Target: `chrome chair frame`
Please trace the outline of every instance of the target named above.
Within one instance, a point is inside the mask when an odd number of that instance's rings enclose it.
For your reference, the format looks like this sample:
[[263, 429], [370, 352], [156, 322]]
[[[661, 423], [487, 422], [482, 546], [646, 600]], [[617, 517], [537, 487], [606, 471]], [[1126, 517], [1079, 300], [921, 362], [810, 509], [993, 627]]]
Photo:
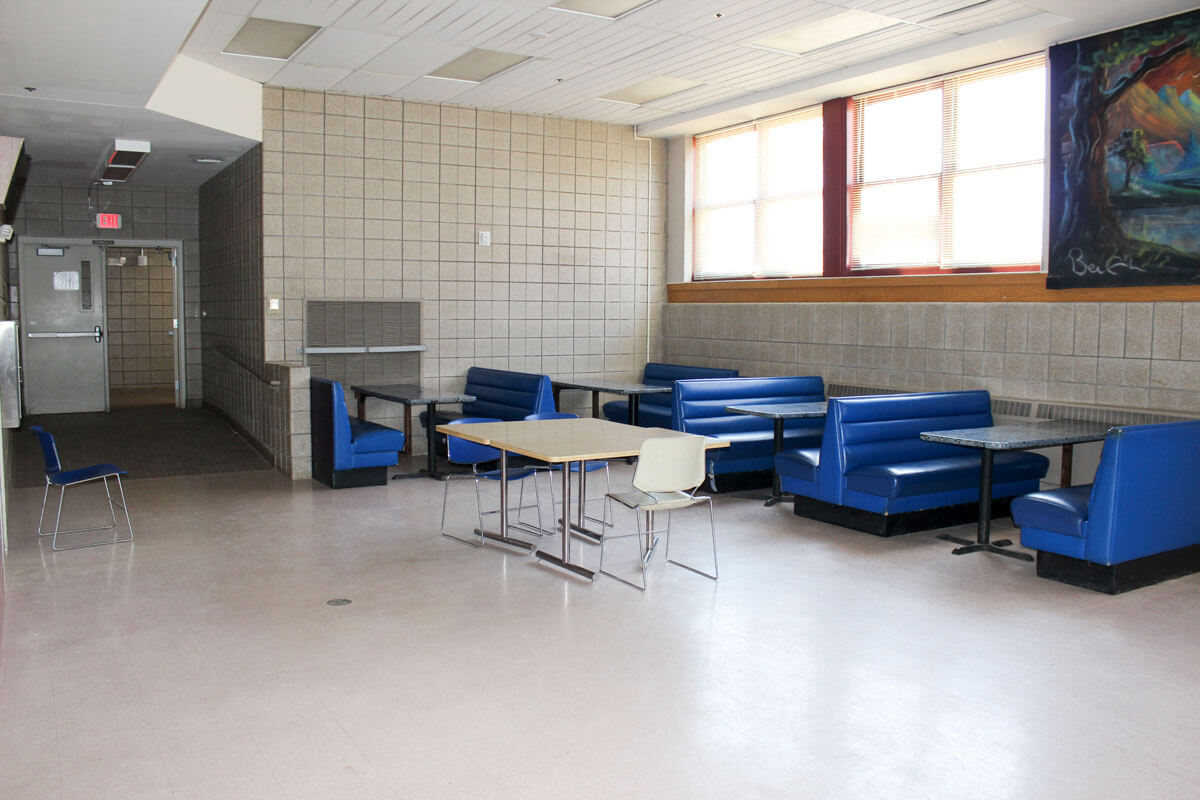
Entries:
[[[439, 533], [443, 536], [480, 548], [484, 542], [484, 517], [501, 513], [502, 509], [484, 511], [480, 489], [480, 480], [501, 480], [498, 470], [479, 471], [479, 465], [499, 458], [499, 451], [494, 448], [467, 442], [447, 434], [447, 456], [451, 463], [471, 465], [471, 473], [449, 473], [443, 476], [444, 486], [442, 512]], [[445, 524], [449, 485], [453, 479], [471, 478], [474, 483], [478, 524], [476, 539], [470, 540], [446, 531]], [[550, 532], [542, 526], [540, 495], [535, 477], [534, 481], [535, 503], [531, 506], [524, 505], [524, 479], [535, 475], [535, 469], [528, 467], [517, 467], [508, 469], [508, 481], [522, 481], [516, 505], [517, 521], [509, 526], [540, 537]], [[537, 526], [522, 521], [521, 512], [529, 508], [535, 508], [537, 515]], [[462, 418], [449, 424], [464, 424], [502, 421], [489, 418]], [[456, 460], [457, 450], [465, 447], [468, 452], [474, 452], [476, 460]], [[495, 453], [494, 457], [488, 459], [486, 450]], [[458, 439], [455, 443], [451, 444], [451, 439]]]
[[[31, 426], [30, 430], [38, 435], [42, 447], [45, 464], [46, 480], [37, 530], [38, 537], [51, 536], [52, 551], [60, 551], [129, 542], [134, 536], [121, 478], [126, 472], [111, 464], [99, 464], [63, 472], [53, 435], [38, 426]], [[107, 525], [76, 528], [68, 530], [61, 530], [61, 520], [66, 488], [91, 482], [97, 480], [103, 481], [111, 517], [111, 523]], [[115, 530], [111, 540], [57, 547], [57, 536], [100, 530]], [[45, 512], [51, 485], [60, 487], [54, 531], [43, 531]], [[125, 523], [129, 534], [127, 538], [118, 537], [115, 511], [118, 505], [126, 517]], [[111, 477], [116, 479], [121, 501], [115, 504], [108, 481]]]
[[[665, 536], [665, 557], [668, 562], [715, 581], [719, 574], [716, 539], [715, 515], [711, 496], [694, 494], [704, 482], [704, 451], [703, 440], [691, 443], [692, 454], [685, 453], [692, 464], [669, 463], [671, 447], [689, 449], [689, 445], [677, 445], [678, 439], [649, 439], [643, 445], [634, 474], [632, 491], [606, 494], [607, 505], [617, 501], [635, 512], [637, 528], [633, 533], [616, 534], [606, 533], [601, 541], [600, 563], [597, 571], [642, 591], [648, 587], [647, 568], [658, 546], [657, 533]], [[714, 565], [712, 574], [669, 557], [672, 510], [694, 506], [700, 503], [708, 504]], [[608, 539], [626, 538], [637, 535], [639, 542], [641, 585], [603, 569], [605, 544]], [[658, 529], [654, 528], [654, 513], [665, 510], [667, 516], [666, 527]], [[646, 525], [642, 526], [644, 512]]]

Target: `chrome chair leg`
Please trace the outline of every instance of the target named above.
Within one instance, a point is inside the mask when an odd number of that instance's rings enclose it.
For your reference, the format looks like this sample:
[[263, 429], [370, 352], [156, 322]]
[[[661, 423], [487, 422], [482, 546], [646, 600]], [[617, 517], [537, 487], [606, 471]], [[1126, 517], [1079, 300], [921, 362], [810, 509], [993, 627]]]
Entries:
[[[635, 510], [635, 516], [637, 520], [637, 530], [635, 534], [628, 534], [616, 536], [603, 535], [600, 542], [600, 560], [596, 574], [604, 574], [641, 591], [645, 592], [648, 586], [647, 569], [648, 554], [645, 545], [647, 531], [643, 529], [641, 521], [641, 514]], [[609, 539], [637, 537], [639, 557], [638, 561], [642, 581], [640, 585], [609, 571], [604, 570], [603, 566], [606, 546]], [[611, 502], [611, 498], [606, 498], [606, 506]]]
[[483, 543], [483, 532], [482, 517], [478, 501], [478, 478], [475, 479], [475, 487], [477, 502], [477, 514], [479, 514], [479, 535], [477, 540], [466, 539], [448, 532], [445, 527], [446, 510], [448, 503], [448, 491], [451, 480], [459, 476], [447, 475], [444, 480], [443, 506], [439, 533], [442, 536], [476, 547], [482, 547]]
[[[65, 499], [66, 485], [60, 486], [60, 497], [58, 503], [54, 531], [43, 531], [44, 512], [50, 484], [48, 480], [44, 495], [42, 512], [39, 517], [38, 536], [51, 536], [51, 546], [53, 551], [61, 551], [128, 542], [133, 540], [132, 526], [120, 476], [114, 475], [118, 483], [121, 499], [119, 504], [114, 503], [108, 481], [108, 476], [102, 477], [110, 510], [111, 523], [108, 525], [84, 527], [67, 530], [61, 530], [61, 514]], [[114, 530], [113, 539], [59, 547], [57, 543], [57, 536], [100, 530]], [[126, 525], [129, 532], [128, 537], [122, 538], [116, 533], [117, 523], [115, 512], [115, 505], [120, 505], [126, 517]]]
[[710, 518], [710, 532], [712, 544], [714, 563], [714, 572], [710, 574], [690, 565], [671, 559], [669, 555], [670, 539], [670, 525], [669, 516], [666, 536], [666, 542], [665, 557], [668, 562], [713, 580], [717, 580], [719, 573], [717, 559], [717, 550], [715, 538], [715, 516], [713, 508], [712, 498], [707, 496], [702, 499], [707, 500]]

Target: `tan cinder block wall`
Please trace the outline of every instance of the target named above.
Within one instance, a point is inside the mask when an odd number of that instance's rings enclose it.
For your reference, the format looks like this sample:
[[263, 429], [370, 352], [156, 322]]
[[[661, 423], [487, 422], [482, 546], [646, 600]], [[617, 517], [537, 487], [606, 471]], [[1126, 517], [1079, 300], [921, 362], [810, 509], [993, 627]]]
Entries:
[[903, 303], [669, 304], [665, 313], [664, 351], [666, 360], [738, 368], [746, 375], [821, 374], [827, 383], [917, 391], [987, 388], [995, 397], [1169, 412], [1200, 416], [1200, 303], [1161, 302], [1151, 303]]
[[[542, 373], [639, 375], [645, 360], [658, 358], [664, 299], [665, 145], [636, 139], [630, 127], [426, 103], [268, 87], [264, 93], [263, 192], [263, 300], [282, 299], [279, 313], [264, 310], [264, 360], [301, 364], [306, 299], [406, 299], [422, 303], [422, 382], [447, 389], [460, 388], [468, 367], [478, 365]], [[398, 407], [371, 404], [368, 416], [381, 421], [399, 418]], [[587, 408], [588, 398], [566, 394], [563, 404]], [[477, 245], [480, 230], [491, 234], [491, 246]]]

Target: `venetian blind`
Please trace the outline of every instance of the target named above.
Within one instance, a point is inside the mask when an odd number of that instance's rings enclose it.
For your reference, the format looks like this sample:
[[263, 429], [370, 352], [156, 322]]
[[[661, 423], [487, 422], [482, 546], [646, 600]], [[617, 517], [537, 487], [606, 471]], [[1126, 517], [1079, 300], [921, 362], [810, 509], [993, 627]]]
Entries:
[[822, 111], [819, 106], [694, 138], [694, 278], [779, 277], [822, 274]]
[[938, 267], [948, 269], [1028, 266], [1035, 270], [1041, 262], [1045, 112], [1045, 59], [1038, 55], [854, 98], [849, 110], [852, 157], [848, 195], [850, 218], [850, 265], [851, 269]]

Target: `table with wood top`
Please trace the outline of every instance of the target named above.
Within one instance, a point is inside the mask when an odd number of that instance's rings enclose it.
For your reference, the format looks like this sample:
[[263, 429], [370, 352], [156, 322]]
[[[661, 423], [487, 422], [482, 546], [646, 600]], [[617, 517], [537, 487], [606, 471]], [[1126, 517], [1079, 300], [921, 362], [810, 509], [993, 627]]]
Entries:
[[356, 396], [358, 417], [365, 420], [366, 398], [372, 397], [403, 404], [405, 408], [404, 428], [405, 440], [405, 452], [411, 452], [412, 422], [412, 405], [425, 405], [427, 410], [427, 465], [425, 469], [414, 473], [399, 473], [392, 478], [429, 477], [440, 479], [444, 476], [437, 471], [437, 460], [434, 435], [435, 410], [438, 403], [458, 403], [475, 401], [475, 396], [461, 393], [447, 392], [411, 384], [385, 384], [380, 385], [355, 385], [350, 387]]
[[[573, 419], [480, 423], [450, 426], [438, 425], [436, 431], [500, 449], [500, 528], [498, 532], [478, 531], [485, 538], [530, 550], [534, 550], [534, 544], [508, 536], [507, 456], [510, 452], [551, 463], [562, 464], [562, 510], [560, 524], [562, 536], [561, 557], [537, 550], [535, 554], [539, 559], [588, 579], [594, 579], [596, 572], [570, 560], [571, 537], [582, 528], [583, 502], [579, 503], [578, 526], [570, 522], [571, 487], [571, 463], [579, 461], [579, 498], [586, 497], [586, 462], [636, 456], [643, 442], [651, 438], [693, 436], [689, 434], [658, 428], [644, 428], [604, 420], [585, 418]], [[706, 448], [728, 447], [728, 442], [706, 438]]]
[[1032, 556], [1024, 552], [1002, 549], [1013, 545], [1010, 539], [990, 541], [990, 532], [994, 452], [1000, 450], [1014, 450], [1040, 448], [1061, 445], [1064, 449], [1064, 468], [1063, 485], [1069, 485], [1070, 480], [1068, 448], [1076, 443], [1104, 440], [1110, 426], [1100, 423], [1069, 420], [1051, 420], [1047, 421], [1013, 421], [985, 427], [920, 432], [920, 438], [927, 441], [978, 448], [982, 451], [977, 536], [974, 542], [942, 533], [939, 538], [959, 544], [952, 552], [956, 555], [978, 552], [992, 552], [1020, 560], [1033, 561]]
[[574, 389], [592, 392], [592, 414], [595, 419], [600, 417], [599, 397], [601, 393], [627, 395], [629, 411], [628, 423], [637, 426], [640, 396], [646, 394], [664, 394], [673, 391], [670, 386], [625, 381], [605, 378], [589, 378], [571, 377], [569, 378], [552, 378], [551, 382], [555, 396], [556, 408], [559, 407], [559, 396], [564, 389]]

